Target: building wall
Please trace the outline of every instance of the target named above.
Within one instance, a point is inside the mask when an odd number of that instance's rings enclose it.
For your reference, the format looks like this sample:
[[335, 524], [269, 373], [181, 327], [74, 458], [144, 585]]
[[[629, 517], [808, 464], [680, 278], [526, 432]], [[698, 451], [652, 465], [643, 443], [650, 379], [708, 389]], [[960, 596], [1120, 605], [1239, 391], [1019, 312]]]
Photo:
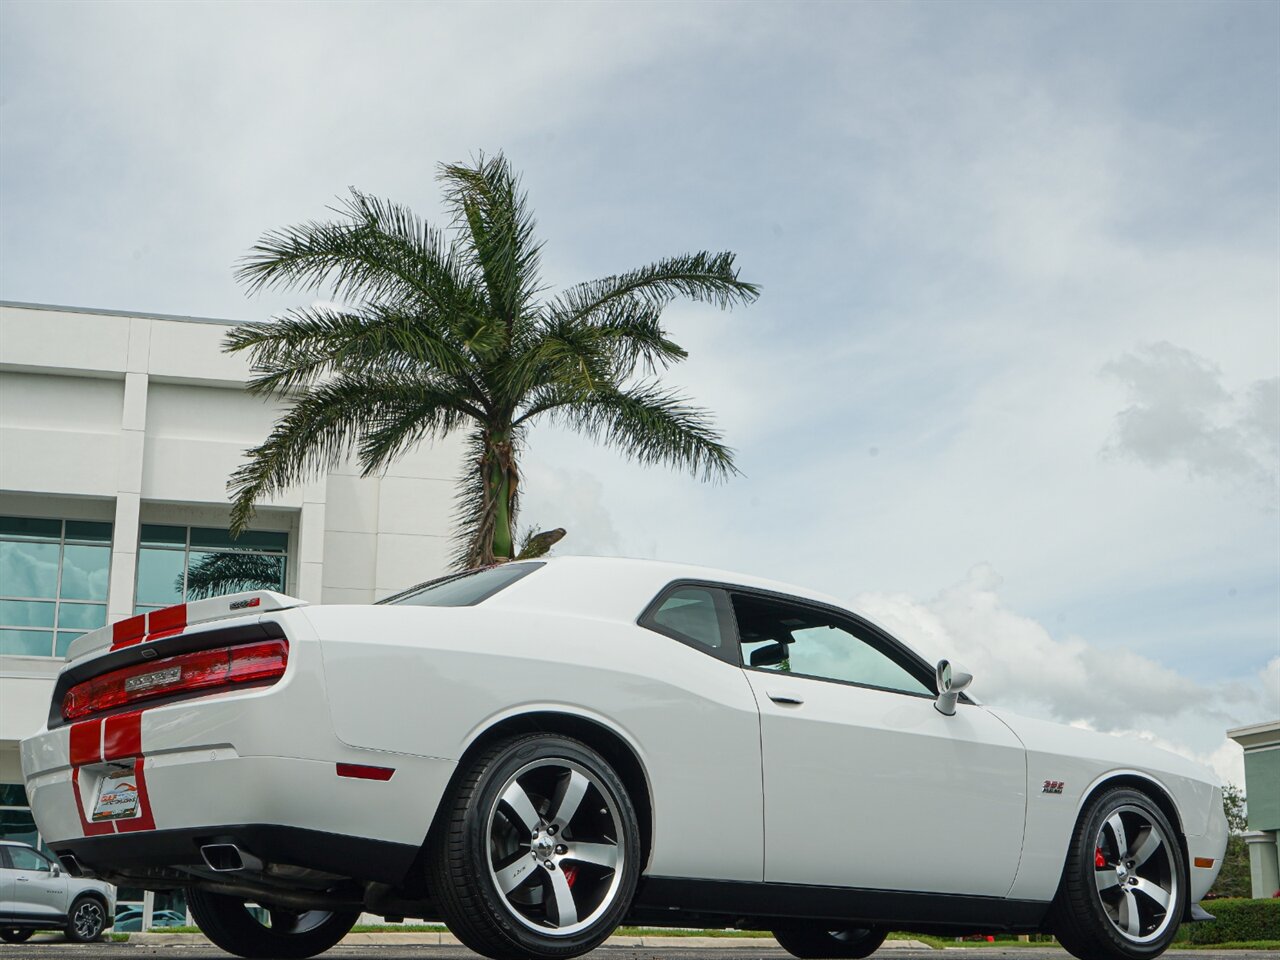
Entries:
[[1280, 893], [1280, 719], [1227, 731], [1228, 737], [1241, 745], [1244, 751], [1245, 771], [1245, 790], [1249, 831], [1245, 835], [1250, 861], [1252, 895], [1256, 898], [1269, 898]]
[[[212, 320], [96, 311], [0, 302], [0, 516], [109, 521], [113, 524], [107, 607], [108, 623], [134, 613], [141, 524], [166, 524], [226, 529], [230, 517], [225, 482], [242, 460], [244, 449], [263, 440], [281, 407], [247, 394], [248, 362], [220, 350], [229, 324]], [[449, 556], [453, 486], [463, 454], [461, 440], [417, 449], [378, 478], [364, 478], [348, 463], [263, 505], [253, 528], [287, 534], [287, 592], [310, 602], [365, 603], [444, 571]], [[60, 661], [52, 657], [0, 655], [0, 783], [18, 783], [17, 742], [41, 726]]]

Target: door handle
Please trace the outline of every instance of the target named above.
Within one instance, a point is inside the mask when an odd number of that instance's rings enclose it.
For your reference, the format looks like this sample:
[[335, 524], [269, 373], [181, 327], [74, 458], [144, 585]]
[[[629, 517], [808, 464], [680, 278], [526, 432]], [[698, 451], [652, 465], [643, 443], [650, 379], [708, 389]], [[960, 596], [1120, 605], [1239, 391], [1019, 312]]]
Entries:
[[785, 694], [769, 692], [768, 697], [775, 703], [786, 705], [797, 706], [804, 704], [803, 698], [792, 694]]
[[16, 878], [17, 882], [29, 882], [30, 878], [21, 876]]

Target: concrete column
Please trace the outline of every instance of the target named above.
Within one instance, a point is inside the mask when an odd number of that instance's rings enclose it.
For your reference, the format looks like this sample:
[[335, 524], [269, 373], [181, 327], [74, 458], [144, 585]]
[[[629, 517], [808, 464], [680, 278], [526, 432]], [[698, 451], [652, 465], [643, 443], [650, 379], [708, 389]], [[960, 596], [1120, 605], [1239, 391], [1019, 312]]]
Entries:
[[323, 585], [322, 575], [325, 545], [327, 478], [322, 477], [305, 485], [299, 521], [296, 564], [296, 582], [295, 593], [298, 598], [313, 603], [322, 603]]
[[[113, 529], [113, 547], [108, 606], [108, 622], [114, 622], [132, 615], [137, 564], [139, 517], [145, 446], [148, 376], [144, 370], [131, 370], [125, 373], [125, 383], [115, 513]], [[145, 365], [145, 354], [134, 355], [133, 341], [144, 334], [138, 325], [146, 325], [145, 331], [149, 336], [149, 321], [134, 320], [131, 329], [130, 368], [136, 363]]]
[[1280, 888], [1280, 850], [1277, 845], [1278, 833], [1273, 831], [1255, 831], [1243, 835], [1248, 847], [1250, 861], [1252, 897], [1265, 899], [1273, 897]]

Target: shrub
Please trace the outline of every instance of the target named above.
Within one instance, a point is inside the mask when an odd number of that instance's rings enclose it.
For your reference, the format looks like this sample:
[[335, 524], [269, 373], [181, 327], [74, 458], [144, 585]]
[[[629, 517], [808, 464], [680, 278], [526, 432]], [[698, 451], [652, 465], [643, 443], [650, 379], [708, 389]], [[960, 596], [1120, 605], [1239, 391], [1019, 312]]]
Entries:
[[1216, 918], [1212, 921], [1190, 924], [1182, 928], [1189, 933], [1189, 942], [1196, 944], [1215, 944], [1239, 941], [1280, 940], [1280, 899], [1218, 899], [1204, 902], [1202, 906]]

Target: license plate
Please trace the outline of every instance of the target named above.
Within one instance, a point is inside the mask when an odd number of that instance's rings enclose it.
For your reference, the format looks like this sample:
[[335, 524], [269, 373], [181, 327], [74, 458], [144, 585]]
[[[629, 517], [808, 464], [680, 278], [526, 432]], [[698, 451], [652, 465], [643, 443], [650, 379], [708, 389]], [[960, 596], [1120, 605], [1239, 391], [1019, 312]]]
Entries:
[[120, 770], [105, 775], [99, 785], [97, 798], [91, 816], [93, 822], [134, 818], [138, 815], [139, 795], [136, 776], [132, 770]]

